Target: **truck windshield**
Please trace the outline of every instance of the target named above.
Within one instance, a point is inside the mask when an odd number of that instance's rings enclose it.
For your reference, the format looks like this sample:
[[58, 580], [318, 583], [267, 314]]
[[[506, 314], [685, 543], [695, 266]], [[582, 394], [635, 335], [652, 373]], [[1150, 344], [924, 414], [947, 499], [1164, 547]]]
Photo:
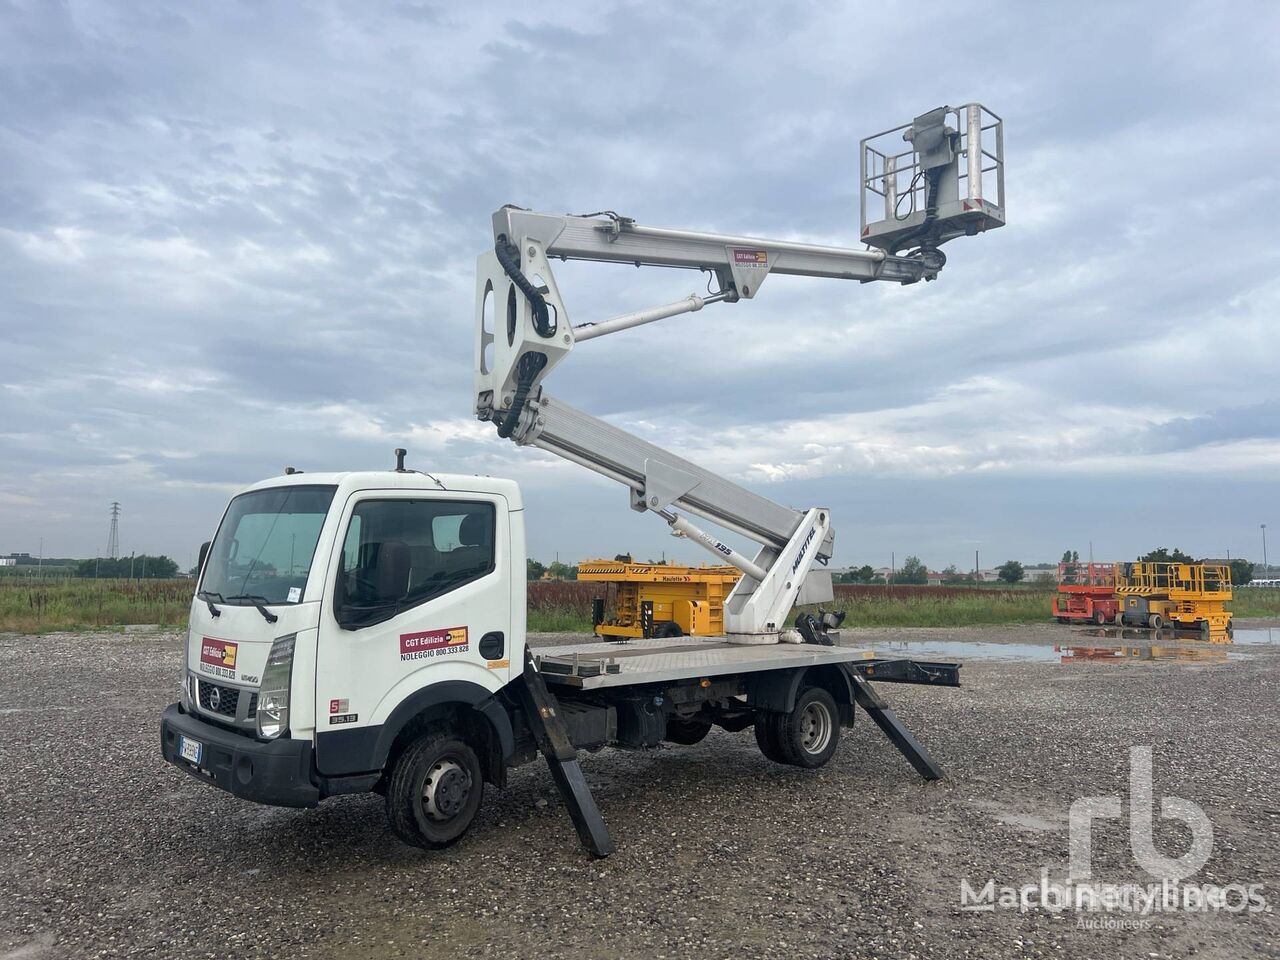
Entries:
[[217, 595], [218, 602], [237, 604], [281, 604], [301, 602], [320, 532], [336, 490], [334, 486], [309, 485], [257, 490], [234, 498], [209, 550], [200, 590], [201, 594]]

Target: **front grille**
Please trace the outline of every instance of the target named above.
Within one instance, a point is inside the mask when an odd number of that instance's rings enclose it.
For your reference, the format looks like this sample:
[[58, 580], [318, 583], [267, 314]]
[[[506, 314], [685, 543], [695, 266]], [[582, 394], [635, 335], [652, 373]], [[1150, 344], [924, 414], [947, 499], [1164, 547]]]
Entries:
[[199, 702], [202, 709], [232, 718], [236, 718], [240, 692], [237, 688], [210, 683], [202, 680], [199, 684]]

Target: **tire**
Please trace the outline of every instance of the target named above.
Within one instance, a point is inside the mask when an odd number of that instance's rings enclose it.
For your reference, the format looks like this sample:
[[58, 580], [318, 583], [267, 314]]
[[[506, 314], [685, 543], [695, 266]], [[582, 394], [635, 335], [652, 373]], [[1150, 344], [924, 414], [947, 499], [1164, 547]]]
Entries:
[[686, 719], [670, 714], [667, 719], [666, 730], [664, 740], [681, 745], [693, 745], [702, 741], [709, 734], [711, 727], [710, 723], [694, 719]]
[[431, 730], [405, 749], [396, 761], [387, 786], [386, 805], [390, 825], [398, 837], [407, 844], [429, 849], [441, 849], [456, 843], [472, 825], [482, 800], [484, 785], [479, 759], [469, 745], [452, 733]]
[[1101, 626], [1107, 622], [1107, 619], [1103, 611], [1099, 609], [1094, 612], [1093, 621], [1096, 625]]
[[1226, 633], [1228, 638], [1233, 640], [1234, 633], [1233, 620], [1228, 620], [1226, 627]]
[[1164, 618], [1159, 614], [1149, 614], [1147, 626], [1153, 630], [1159, 631], [1164, 625]]
[[762, 754], [768, 759], [776, 763], [783, 764], [788, 762], [781, 749], [778, 737], [779, 721], [782, 715], [767, 711], [761, 710], [756, 713], [754, 729], [757, 744]]
[[839, 742], [840, 730], [839, 710], [831, 693], [819, 687], [809, 687], [802, 690], [797, 697], [794, 710], [782, 716], [778, 728], [778, 743], [786, 763], [806, 769], [816, 769], [826, 764], [834, 754]]
[[674, 638], [684, 636], [683, 632], [678, 624], [673, 621], [664, 621], [655, 628], [653, 635], [656, 638]]
[[1199, 638], [1203, 641], [1210, 641], [1212, 633], [1210, 622], [1205, 620], [1200, 622], [1199, 627]]

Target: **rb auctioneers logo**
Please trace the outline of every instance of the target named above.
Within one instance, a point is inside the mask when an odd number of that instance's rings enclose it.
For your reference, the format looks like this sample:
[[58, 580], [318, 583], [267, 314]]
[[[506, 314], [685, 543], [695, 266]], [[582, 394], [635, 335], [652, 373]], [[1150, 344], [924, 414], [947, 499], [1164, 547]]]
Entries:
[[1151, 747], [1130, 747], [1129, 836], [1134, 859], [1157, 883], [1111, 883], [1092, 880], [1092, 825], [1095, 818], [1119, 819], [1122, 815], [1120, 796], [1098, 796], [1076, 799], [1069, 811], [1069, 868], [1066, 882], [1049, 881], [1047, 868], [1042, 868], [1040, 883], [998, 887], [993, 879], [976, 889], [965, 878], [960, 882], [960, 908], [965, 911], [992, 912], [998, 909], [1014, 909], [1024, 913], [1040, 908], [1055, 913], [1070, 910], [1085, 913], [1123, 914], [1123, 918], [1078, 918], [1077, 927], [1108, 929], [1143, 929], [1149, 926], [1151, 913], [1201, 912], [1254, 913], [1269, 911], [1262, 884], [1197, 885], [1180, 883], [1200, 870], [1211, 857], [1214, 827], [1203, 809], [1192, 801], [1176, 797], [1161, 797], [1160, 818], [1181, 821], [1191, 830], [1191, 848], [1179, 858], [1166, 857], [1155, 848], [1153, 833], [1154, 810]]
[[200, 670], [226, 679], [235, 679], [238, 643], [205, 637], [201, 641]]

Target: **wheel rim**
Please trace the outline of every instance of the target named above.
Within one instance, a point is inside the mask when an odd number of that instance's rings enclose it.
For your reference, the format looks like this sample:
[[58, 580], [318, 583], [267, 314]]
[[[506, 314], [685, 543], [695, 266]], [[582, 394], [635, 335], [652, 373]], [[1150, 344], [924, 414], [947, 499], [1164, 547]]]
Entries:
[[472, 780], [465, 768], [452, 757], [444, 757], [436, 762], [426, 776], [423, 786], [423, 808], [428, 818], [439, 823], [455, 817], [465, 809], [472, 789]]
[[805, 751], [811, 754], [821, 753], [828, 745], [831, 739], [833, 726], [831, 716], [821, 703], [814, 702], [807, 705], [803, 711], [800, 720], [801, 745]]

